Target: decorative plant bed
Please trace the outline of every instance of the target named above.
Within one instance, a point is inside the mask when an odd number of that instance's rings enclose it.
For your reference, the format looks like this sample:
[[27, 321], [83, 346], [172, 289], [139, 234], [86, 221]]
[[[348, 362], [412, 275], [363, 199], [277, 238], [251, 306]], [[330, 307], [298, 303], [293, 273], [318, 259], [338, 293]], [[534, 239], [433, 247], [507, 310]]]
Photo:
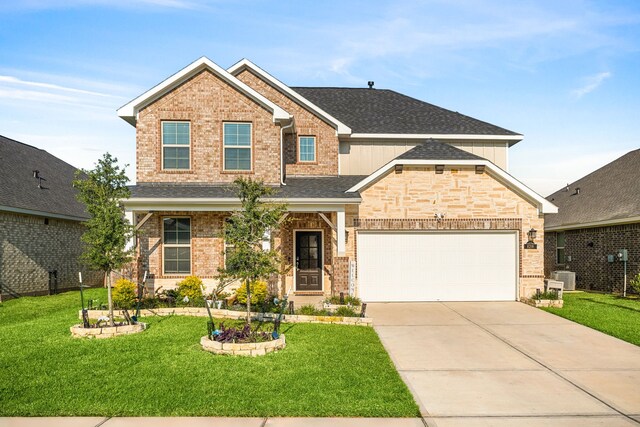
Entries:
[[285, 335], [280, 335], [277, 339], [269, 341], [253, 343], [225, 343], [212, 340], [209, 336], [203, 336], [200, 342], [203, 349], [215, 354], [223, 354], [241, 356], [259, 356], [274, 352], [282, 349], [286, 347]]
[[[368, 326], [373, 326], [373, 319], [368, 317], [347, 317], [326, 315], [318, 316], [284, 314], [282, 317], [282, 322], [293, 323], [313, 323], [336, 324]], [[154, 316], [167, 316], [172, 315], [202, 317], [207, 317], [208, 315], [206, 308], [194, 307], [177, 307], [173, 308], [142, 309], [140, 315], [141, 317]], [[246, 312], [222, 309], [211, 309], [212, 316], [219, 319], [231, 319], [240, 320], [246, 318]], [[273, 313], [260, 313], [252, 312], [252, 316], [253, 320], [264, 321], [272, 321], [278, 316]], [[88, 310], [88, 314], [91, 319], [96, 319], [109, 313], [105, 310]], [[123, 313], [116, 311], [116, 315]]]
[[80, 323], [69, 328], [74, 338], [110, 338], [118, 336], [133, 334], [141, 332], [146, 329], [146, 323], [137, 323], [135, 324], [124, 324], [113, 326], [94, 326], [86, 328]]
[[524, 302], [535, 307], [547, 307], [562, 308], [563, 306], [563, 300], [559, 299], [554, 300], [544, 299], [539, 300], [535, 299], [526, 299]]

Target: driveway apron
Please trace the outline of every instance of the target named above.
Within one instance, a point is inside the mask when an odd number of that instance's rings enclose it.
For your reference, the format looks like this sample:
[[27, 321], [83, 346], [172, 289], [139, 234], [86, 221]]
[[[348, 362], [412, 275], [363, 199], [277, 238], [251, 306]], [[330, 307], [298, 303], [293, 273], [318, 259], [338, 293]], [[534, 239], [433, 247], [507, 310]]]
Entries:
[[400, 374], [412, 392], [428, 425], [447, 426], [469, 425], [474, 426], [503, 425], [618, 426], [638, 425], [640, 416], [640, 348], [581, 325], [518, 302], [436, 302], [432, 303], [371, 303], [367, 310], [374, 319], [375, 328]]

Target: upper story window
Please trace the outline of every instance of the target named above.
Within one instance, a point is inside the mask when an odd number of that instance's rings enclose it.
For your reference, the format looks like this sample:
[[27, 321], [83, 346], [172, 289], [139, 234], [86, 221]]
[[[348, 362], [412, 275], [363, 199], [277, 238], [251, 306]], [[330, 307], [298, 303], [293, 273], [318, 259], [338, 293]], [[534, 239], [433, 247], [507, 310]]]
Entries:
[[556, 232], [556, 264], [566, 264], [565, 247], [566, 237], [565, 232]]
[[224, 171], [251, 171], [252, 159], [252, 127], [251, 123], [223, 123], [224, 159]]
[[190, 169], [190, 123], [177, 121], [162, 121], [162, 143], [163, 169], [168, 170], [176, 169], [177, 170], [186, 170]]
[[316, 140], [315, 136], [300, 136], [298, 144], [298, 162], [316, 162]]
[[176, 217], [168, 218], [163, 218], [163, 260], [164, 258], [163, 268], [164, 274], [190, 274], [191, 270], [191, 220], [187, 217]]

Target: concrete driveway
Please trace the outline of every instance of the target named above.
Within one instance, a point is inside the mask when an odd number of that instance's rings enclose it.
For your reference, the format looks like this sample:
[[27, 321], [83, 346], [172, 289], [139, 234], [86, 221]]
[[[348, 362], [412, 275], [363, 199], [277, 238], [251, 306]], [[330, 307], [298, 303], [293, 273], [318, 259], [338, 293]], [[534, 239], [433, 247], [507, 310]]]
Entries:
[[372, 303], [368, 305], [368, 314], [374, 318], [375, 328], [402, 377], [412, 391], [428, 425], [453, 426], [627, 426], [640, 424], [640, 348], [583, 326], [518, 302], [483, 302], [479, 303]]

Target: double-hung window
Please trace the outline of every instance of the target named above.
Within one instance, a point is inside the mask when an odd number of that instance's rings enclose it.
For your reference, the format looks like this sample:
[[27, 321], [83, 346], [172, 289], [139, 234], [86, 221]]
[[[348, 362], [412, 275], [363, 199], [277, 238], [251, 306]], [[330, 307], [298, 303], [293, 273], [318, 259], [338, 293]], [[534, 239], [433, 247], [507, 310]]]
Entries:
[[172, 218], [163, 218], [163, 224], [164, 274], [191, 274], [191, 229], [190, 218], [180, 217], [174, 217]]
[[252, 127], [251, 123], [236, 123], [231, 122], [223, 124], [224, 158], [224, 171], [251, 171], [252, 159]]
[[566, 237], [565, 232], [556, 232], [556, 264], [566, 264], [565, 247]]
[[316, 138], [313, 136], [300, 136], [298, 146], [298, 162], [316, 162]]
[[168, 170], [186, 170], [190, 169], [190, 123], [181, 121], [162, 121], [162, 147], [163, 169]]

